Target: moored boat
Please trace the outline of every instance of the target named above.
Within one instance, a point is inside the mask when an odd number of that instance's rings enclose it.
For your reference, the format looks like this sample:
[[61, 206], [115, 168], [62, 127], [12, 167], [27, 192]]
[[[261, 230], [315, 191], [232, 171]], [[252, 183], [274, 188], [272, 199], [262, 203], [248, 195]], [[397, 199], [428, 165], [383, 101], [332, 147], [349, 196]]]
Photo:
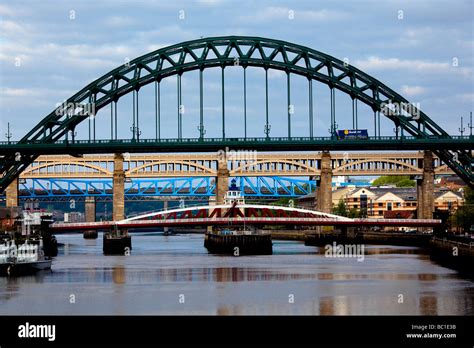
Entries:
[[14, 276], [30, 274], [43, 270], [51, 269], [52, 261], [51, 257], [57, 255], [57, 242], [54, 236], [49, 232], [49, 225], [52, 221], [52, 214], [41, 211], [15, 211], [8, 208], [2, 208], [3, 212], [0, 216], [2, 231], [0, 234], [0, 276]]
[[5, 276], [14, 276], [32, 274], [42, 270], [46, 270], [51, 269], [52, 259], [44, 255], [44, 253], [41, 238], [38, 243], [33, 243], [26, 241], [22, 244], [16, 245], [13, 239], [0, 245], [0, 275]]

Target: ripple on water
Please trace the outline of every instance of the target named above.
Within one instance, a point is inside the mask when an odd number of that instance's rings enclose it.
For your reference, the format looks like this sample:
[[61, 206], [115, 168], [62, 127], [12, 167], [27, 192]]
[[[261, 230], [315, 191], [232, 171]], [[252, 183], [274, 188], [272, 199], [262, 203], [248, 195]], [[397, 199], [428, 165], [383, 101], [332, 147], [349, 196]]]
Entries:
[[[351, 314], [357, 315], [372, 314], [474, 314], [474, 283], [459, 276], [456, 272], [433, 263], [423, 249], [412, 247], [386, 246], [366, 246], [363, 261], [352, 258], [325, 258], [324, 248], [308, 247], [298, 241], [274, 241], [274, 255], [240, 257], [209, 255], [203, 246], [203, 235], [180, 235], [144, 234], [132, 235], [133, 247], [131, 256], [102, 256], [102, 237], [95, 240], [84, 240], [81, 235], [58, 235], [58, 241], [64, 243], [53, 263], [53, 271], [15, 279], [0, 278], [0, 314], [293, 314], [328, 315]], [[187, 298], [185, 304], [179, 303], [177, 299], [181, 293]], [[293, 295], [297, 301], [289, 306], [288, 295]], [[76, 304], [71, 304], [68, 297], [75, 294]], [[398, 303], [398, 294], [404, 294], [404, 303]]]

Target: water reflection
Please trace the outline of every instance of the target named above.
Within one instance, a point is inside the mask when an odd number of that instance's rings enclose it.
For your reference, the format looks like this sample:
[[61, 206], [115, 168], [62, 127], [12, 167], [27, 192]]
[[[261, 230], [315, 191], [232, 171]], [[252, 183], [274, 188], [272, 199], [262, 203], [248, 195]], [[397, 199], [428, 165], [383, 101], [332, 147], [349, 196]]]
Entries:
[[425, 315], [437, 315], [438, 313], [437, 302], [438, 304], [436, 296], [432, 295], [428, 296], [422, 296], [420, 299], [419, 304], [419, 308], [420, 314]]
[[116, 284], [125, 284], [126, 282], [126, 272], [124, 267], [123, 266], [119, 266], [114, 268], [112, 274], [113, 282]]
[[319, 304], [319, 314], [324, 315], [334, 315], [335, 313], [334, 302], [334, 298], [332, 297], [324, 297], [320, 299]]
[[[412, 247], [394, 246], [388, 245], [380, 246], [376, 246], [364, 244], [364, 255], [382, 255], [386, 254], [401, 255], [429, 255], [429, 250], [425, 249], [426, 248]], [[315, 252], [318, 254], [323, 255], [327, 252], [325, 247], [315, 247]]]
[[[164, 236], [134, 235], [134, 247], [132, 256], [103, 256], [99, 241], [83, 240], [81, 235], [59, 237], [64, 244], [63, 251], [53, 262], [53, 271], [20, 278], [0, 278], [0, 314], [198, 314], [243, 315], [263, 314], [274, 315], [373, 315], [401, 314], [430, 315], [474, 314], [474, 283], [459, 276], [456, 272], [431, 262], [422, 249], [407, 247], [367, 246], [365, 260], [327, 258], [320, 253], [320, 248], [306, 247], [301, 242], [274, 242], [275, 255], [231, 257], [209, 255], [203, 247], [202, 235]], [[72, 292], [81, 306], [72, 306], [67, 300]], [[186, 304], [177, 302], [179, 294], [185, 294]], [[403, 304], [397, 301], [399, 293], [405, 294]], [[289, 303], [289, 294], [294, 295], [294, 303]]]
[[[170, 283], [183, 282], [250, 282], [273, 281], [290, 281], [309, 280], [330, 281], [353, 280], [406, 280], [437, 281], [439, 276], [435, 274], [385, 273], [364, 274], [360, 273], [288, 273], [283, 270], [278, 270], [255, 268], [244, 268], [232, 267], [210, 268], [197, 267], [193, 268], [139, 269], [131, 269], [124, 266], [100, 269], [74, 269], [55, 271], [53, 279], [47, 280], [53, 282], [96, 283], [133, 284]], [[42, 278], [35, 278], [40, 284]], [[20, 282], [28, 282], [25, 278]]]

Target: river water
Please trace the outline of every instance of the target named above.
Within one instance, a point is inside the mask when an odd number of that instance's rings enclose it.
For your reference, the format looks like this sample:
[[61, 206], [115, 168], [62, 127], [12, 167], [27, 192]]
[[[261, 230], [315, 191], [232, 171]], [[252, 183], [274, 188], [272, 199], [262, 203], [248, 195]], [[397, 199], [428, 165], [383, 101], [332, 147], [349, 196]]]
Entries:
[[165, 236], [159, 233], [151, 234], [132, 234], [133, 251], [130, 256], [102, 256], [102, 235], [96, 240], [84, 240], [81, 234], [57, 235], [58, 242], [64, 243], [53, 263], [52, 270], [21, 278], [0, 278], [0, 314], [29, 315], [67, 314], [140, 315], [161, 314], [194, 315], [204, 314], [225, 315], [474, 315], [474, 282], [458, 275], [456, 271], [436, 265], [422, 249], [414, 247], [382, 246], [366, 246], [364, 259], [326, 257], [323, 249], [308, 247], [297, 241], [274, 241], [274, 254], [267, 256], [223, 256], [209, 255], [203, 245], [203, 236], [194, 234]]

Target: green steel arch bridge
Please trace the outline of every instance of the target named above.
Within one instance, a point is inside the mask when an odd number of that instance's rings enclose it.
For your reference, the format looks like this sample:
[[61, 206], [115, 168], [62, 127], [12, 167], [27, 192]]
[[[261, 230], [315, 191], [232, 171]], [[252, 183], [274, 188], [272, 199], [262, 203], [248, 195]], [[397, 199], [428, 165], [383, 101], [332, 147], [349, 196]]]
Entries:
[[[94, 153], [153, 152], [194, 152], [217, 151], [226, 147], [267, 151], [319, 151], [344, 150], [431, 150], [470, 186], [474, 188], [473, 163], [474, 136], [451, 136], [419, 109], [402, 96], [371, 76], [339, 59], [307, 47], [283, 41], [257, 37], [227, 36], [200, 39], [181, 43], [160, 49], [131, 60], [100, 77], [73, 95], [47, 115], [19, 141], [0, 142], [0, 192], [4, 191], [38, 156], [46, 154], [69, 154], [78, 155]], [[340, 140], [336, 135], [336, 90], [343, 92], [352, 100], [352, 127], [358, 129], [358, 102], [367, 105], [373, 113], [373, 133], [365, 140]], [[247, 120], [247, 88], [246, 73], [248, 67], [257, 67], [265, 70], [265, 126], [260, 137], [247, 137], [248, 122], [253, 127], [251, 119]], [[203, 71], [210, 68], [221, 68], [221, 137], [205, 137], [203, 97]], [[237, 137], [228, 137], [229, 121], [226, 117], [225, 98], [225, 67], [236, 66], [243, 68], [243, 113], [244, 133]], [[268, 89], [268, 70], [279, 70], [286, 73], [288, 114], [286, 127], [287, 135], [283, 137], [271, 137]], [[182, 86], [181, 75], [194, 70], [199, 71], [199, 135], [193, 138], [183, 137]], [[301, 135], [292, 133], [291, 102], [291, 75], [299, 75], [307, 78], [308, 100], [307, 134]], [[330, 115], [329, 136], [323, 137], [314, 135], [313, 85], [315, 81], [328, 86], [330, 93]], [[151, 139], [141, 138], [139, 98], [140, 89], [149, 84], [154, 84], [155, 137]], [[177, 77], [177, 109], [175, 115], [161, 115], [161, 85], [164, 79], [173, 75]], [[118, 136], [119, 115], [118, 108], [119, 100], [130, 93], [133, 99], [131, 137], [122, 140]], [[95, 132], [96, 114], [106, 106], [110, 106], [110, 126], [108, 139], [97, 139]], [[165, 117], [177, 117], [176, 138], [162, 137], [161, 125]], [[395, 136], [381, 136], [380, 117], [393, 121]], [[76, 128], [82, 123], [89, 126], [89, 139], [76, 139]], [[173, 130], [166, 129], [168, 136]]]

